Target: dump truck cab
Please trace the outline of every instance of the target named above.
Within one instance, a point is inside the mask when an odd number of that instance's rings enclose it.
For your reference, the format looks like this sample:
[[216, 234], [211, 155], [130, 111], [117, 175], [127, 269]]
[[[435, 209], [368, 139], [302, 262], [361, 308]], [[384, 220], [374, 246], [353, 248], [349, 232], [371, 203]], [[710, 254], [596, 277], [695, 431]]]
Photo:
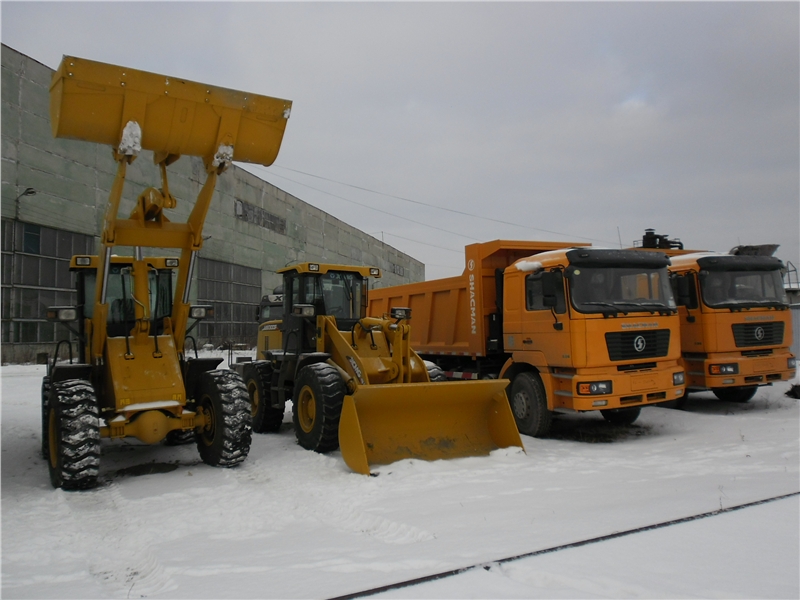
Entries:
[[721, 400], [745, 402], [752, 398], [759, 386], [792, 379], [796, 372], [796, 358], [790, 351], [792, 340], [791, 312], [782, 277], [783, 263], [774, 256], [736, 255], [705, 252], [694, 252], [673, 256], [670, 268], [673, 284], [679, 307], [683, 358], [686, 366], [688, 391], [711, 390]]
[[251, 398], [254, 431], [262, 432], [276, 431], [280, 426], [286, 401], [292, 400], [292, 418], [298, 443], [304, 448], [324, 453], [341, 448], [343, 460], [354, 472], [369, 474], [371, 465], [388, 463], [405, 458], [437, 459], [486, 454], [497, 447], [522, 446], [503, 390], [508, 382], [446, 382], [439, 368], [421, 359], [410, 347], [409, 309], [397, 308], [380, 317], [367, 317], [368, 277], [381, 277], [380, 268], [303, 262], [283, 269], [284, 317], [277, 326], [283, 340], [281, 349], [268, 347], [269, 332], [260, 330], [256, 361], [232, 365], [243, 377]]
[[680, 354], [677, 309], [670, 285], [667, 267], [670, 261], [664, 254], [589, 248], [574, 248], [541, 253], [516, 262], [505, 270], [503, 337], [504, 347], [511, 355], [500, 374], [519, 383], [511, 386], [510, 401], [515, 414], [525, 428], [525, 418], [536, 413], [530, 406], [531, 394], [526, 377], [519, 379], [520, 374], [534, 372], [541, 382], [549, 411], [568, 410], [586, 411], [599, 410], [612, 422], [633, 422], [642, 406], [676, 399], [684, 392], [684, 374], [679, 362]]

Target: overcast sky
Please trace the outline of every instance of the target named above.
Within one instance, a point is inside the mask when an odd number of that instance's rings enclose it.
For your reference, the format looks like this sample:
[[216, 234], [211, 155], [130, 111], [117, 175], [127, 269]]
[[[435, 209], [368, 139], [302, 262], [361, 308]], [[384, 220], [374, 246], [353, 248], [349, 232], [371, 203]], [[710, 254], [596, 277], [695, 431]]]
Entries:
[[273, 184], [426, 263], [427, 279], [460, 274], [465, 244], [496, 239], [574, 240], [609, 247], [630, 246], [648, 227], [681, 239], [687, 247], [726, 251], [738, 244], [779, 243], [778, 256], [800, 267], [800, 3], [764, 3], [240, 3], [218, 2], [58, 3], [2, 1], [2, 42], [54, 69], [64, 53], [294, 101], [280, 156], [272, 167], [249, 169]]

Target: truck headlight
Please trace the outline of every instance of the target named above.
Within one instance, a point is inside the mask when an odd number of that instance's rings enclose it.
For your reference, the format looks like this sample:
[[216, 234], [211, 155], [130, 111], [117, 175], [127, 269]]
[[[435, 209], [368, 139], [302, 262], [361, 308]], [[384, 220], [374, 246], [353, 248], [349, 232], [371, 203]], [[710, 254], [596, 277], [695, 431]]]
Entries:
[[790, 369], [796, 369], [796, 358], [794, 357], [789, 357], [787, 360], [787, 368]]
[[579, 395], [595, 395], [608, 394], [612, 393], [612, 381], [600, 381], [598, 382], [586, 382], [578, 384], [577, 389]]
[[683, 385], [685, 382], [685, 373], [683, 372], [673, 373], [673, 385]]
[[734, 374], [738, 374], [738, 364], [722, 364], [710, 365], [709, 370], [710, 375]]

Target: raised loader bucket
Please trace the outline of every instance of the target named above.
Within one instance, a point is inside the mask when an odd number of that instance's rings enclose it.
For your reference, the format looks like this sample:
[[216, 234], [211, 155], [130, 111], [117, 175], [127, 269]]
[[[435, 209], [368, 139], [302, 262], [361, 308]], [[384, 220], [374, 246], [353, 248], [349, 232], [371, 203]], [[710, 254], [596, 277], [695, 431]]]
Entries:
[[51, 81], [50, 100], [51, 127], [54, 137], [74, 139], [117, 146], [121, 141], [123, 130], [131, 120], [141, 127], [141, 148], [169, 155], [214, 157], [221, 145], [233, 147], [233, 160], [268, 165], [273, 163], [278, 153], [291, 108], [291, 101], [253, 94], [79, 58], [65, 56]]
[[370, 474], [370, 465], [385, 464], [408, 458], [431, 460], [486, 455], [493, 450], [510, 446], [523, 447], [505, 392], [508, 380], [482, 380], [482, 381], [417, 383], [360, 386], [353, 396], [345, 396], [339, 428], [339, 439], [342, 455], [346, 463], [354, 472]]

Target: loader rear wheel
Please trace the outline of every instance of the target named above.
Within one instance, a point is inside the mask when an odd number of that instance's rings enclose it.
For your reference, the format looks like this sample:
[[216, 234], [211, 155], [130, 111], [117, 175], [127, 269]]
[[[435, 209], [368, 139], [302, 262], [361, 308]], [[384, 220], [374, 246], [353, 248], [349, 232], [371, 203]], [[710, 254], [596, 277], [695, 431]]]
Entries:
[[447, 381], [447, 378], [444, 372], [439, 366], [434, 363], [429, 361], [425, 361], [425, 365], [428, 373], [429, 378], [431, 382], [438, 382]]
[[47, 416], [47, 426], [48, 464], [51, 483], [53, 487], [68, 490], [78, 490], [96, 487], [99, 472], [100, 454], [100, 429], [97, 400], [93, 387], [89, 382], [75, 379], [62, 381], [52, 384], [49, 396]]
[[268, 363], [258, 362], [244, 368], [244, 380], [251, 403], [252, 425], [254, 432], [261, 433], [279, 432], [283, 420], [284, 412], [283, 408], [275, 408], [271, 406], [271, 396], [270, 392], [272, 376], [272, 368]]
[[42, 456], [45, 460], [49, 460], [49, 417], [48, 413], [50, 389], [50, 376], [45, 376], [42, 381], [41, 394], [41, 420], [42, 424], [41, 447]]
[[512, 410], [519, 432], [533, 437], [543, 437], [549, 432], [553, 414], [548, 410], [544, 386], [538, 374], [529, 372], [522, 372], [515, 377], [511, 386], [511, 392], [510, 401]]
[[610, 424], [623, 426], [633, 424], [638, 418], [641, 411], [641, 407], [634, 407], [632, 408], [602, 410], [601, 412], [603, 417]]
[[195, 432], [192, 430], [172, 430], [167, 433], [164, 439], [165, 445], [172, 446], [185, 445], [195, 441]]
[[293, 419], [296, 437], [299, 443], [303, 448], [322, 453], [331, 452], [339, 447], [338, 430], [346, 387], [337, 369], [326, 363], [317, 363], [306, 366], [301, 370], [295, 383], [293, 398]]
[[221, 369], [202, 373], [198, 386], [197, 411], [205, 418], [205, 424], [196, 431], [197, 447], [202, 460], [208, 465], [223, 467], [234, 467], [241, 463], [248, 455], [251, 443], [251, 425], [252, 421], [249, 398], [241, 377], [233, 370]]
[[747, 386], [745, 387], [717, 388], [713, 388], [712, 391], [717, 398], [722, 401], [728, 402], [745, 403], [752, 399], [758, 388], [757, 386]]

